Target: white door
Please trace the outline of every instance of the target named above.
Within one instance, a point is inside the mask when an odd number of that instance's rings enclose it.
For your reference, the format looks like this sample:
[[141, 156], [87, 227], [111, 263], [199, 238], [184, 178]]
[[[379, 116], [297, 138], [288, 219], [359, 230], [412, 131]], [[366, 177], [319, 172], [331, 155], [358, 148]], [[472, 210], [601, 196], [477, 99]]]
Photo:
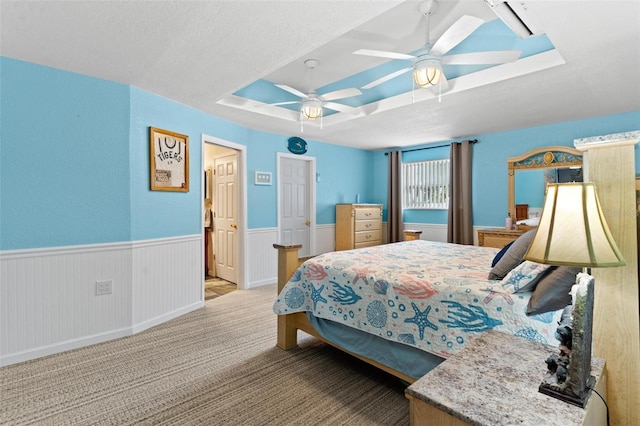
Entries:
[[238, 231], [237, 227], [238, 219], [238, 203], [237, 186], [238, 180], [237, 167], [238, 163], [237, 153], [214, 158], [214, 179], [215, 191], [213, 207], [214, 221], [216, 276], [237, 284], [238, 270]]
[[279, 179], [281, 204], [279, 209], [281, 234], [280, 241], [284, 244], [301, 244], [302, 248], [299, 252], [299, 257], [310, 256], [310, 227], [311, 223], [310, 212], [310, 194], [309, 187], [310, 161], [282, 157], [280, 163]]

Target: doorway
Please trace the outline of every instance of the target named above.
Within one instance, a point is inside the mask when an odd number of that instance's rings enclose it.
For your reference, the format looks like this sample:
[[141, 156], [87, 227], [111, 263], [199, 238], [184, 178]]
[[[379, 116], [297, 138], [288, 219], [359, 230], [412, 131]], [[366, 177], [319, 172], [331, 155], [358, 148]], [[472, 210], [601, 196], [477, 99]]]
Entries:
[[202, 205], [204, 229], [202, 253], [203, 257], [204, 298], [207, 299], [228, 291], [233, 286], [239, 289], [246, 289], [246, 264], [245, 260], [246, 222], [246, 181], [245, 177], [246, 147], [225, 140], [203, 135], [202, 164], [204, 170], [202, 187], [204, 192]]
[[296, 156], [278, 153], [278, 226], [279, 240], [283, 244], [301, 244], [303, 248], [299, 249], [299, 256], [304, 257], [315, 254], [315, 176], [315, 157]]

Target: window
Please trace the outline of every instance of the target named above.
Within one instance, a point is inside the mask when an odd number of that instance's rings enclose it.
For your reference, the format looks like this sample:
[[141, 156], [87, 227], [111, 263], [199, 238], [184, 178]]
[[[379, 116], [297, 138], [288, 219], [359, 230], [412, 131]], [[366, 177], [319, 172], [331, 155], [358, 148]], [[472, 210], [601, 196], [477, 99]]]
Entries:
[[441, 159], [439, 160], [434, 160], [404, 163], [402, 164], [403, 194], [403, 209], [448, 209], [449, 199], [449, 189], [450, 159]]

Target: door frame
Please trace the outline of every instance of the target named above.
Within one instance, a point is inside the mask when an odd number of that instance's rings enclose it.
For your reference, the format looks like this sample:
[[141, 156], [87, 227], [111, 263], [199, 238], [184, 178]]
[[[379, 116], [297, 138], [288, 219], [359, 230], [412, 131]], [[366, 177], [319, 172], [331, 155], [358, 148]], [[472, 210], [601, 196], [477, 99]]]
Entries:
[[[221, 146], [235, 150], [238, 154], [238, 260], [238, 276], [237, 289], [247, 289], [246, 277], [248, 277], [247, 269], [248, 263], [246, 259], [247, 227], [247, 180], [246, 176], [247, 154], [247, 147], [243, 145], [208, 135], [202, 134], [200, 171], [204, 171], [204, 148], [207, 143]], [[201, 223], [204, 223], [204, 173], [200, 172], [201, 182], [200, 207]], [[201, 242], [201, 263], [204, 269], [204, 237]], [[204, 270], [202, 275], [203, 291], [203, 301], [204, 299]]]
[[307, 206], [309, 213], [309, 256], [315, 255], [316, 213], [315, 203], [316, 199], [316, 157], [296, 155], [279, 152], [277, 154], [277, 177], [276, 182], [278, 182], [277, 187], [277, 236], [279, 241], [281, 233], [281, 192], [280, 188], [281, 166], [281, 159], [286, 158], [304, 161], [308, 163], [309, 169], [309, 174], [307, 184], [309, 188], [309, 205]]

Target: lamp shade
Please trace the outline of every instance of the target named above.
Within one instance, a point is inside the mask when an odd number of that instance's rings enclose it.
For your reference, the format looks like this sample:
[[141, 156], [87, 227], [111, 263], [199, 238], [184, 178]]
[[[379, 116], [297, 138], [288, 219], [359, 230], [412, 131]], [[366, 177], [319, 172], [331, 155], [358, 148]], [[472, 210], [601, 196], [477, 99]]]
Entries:
[[541, 217], [535, 236], [524, 259], [544, 264], [587, 267], [613, 267], [627, 265], [610, 232], [598, 200], [595, 185], [591, 183], [570, 183], [566, 184], [552, 184], [548, 185]]

